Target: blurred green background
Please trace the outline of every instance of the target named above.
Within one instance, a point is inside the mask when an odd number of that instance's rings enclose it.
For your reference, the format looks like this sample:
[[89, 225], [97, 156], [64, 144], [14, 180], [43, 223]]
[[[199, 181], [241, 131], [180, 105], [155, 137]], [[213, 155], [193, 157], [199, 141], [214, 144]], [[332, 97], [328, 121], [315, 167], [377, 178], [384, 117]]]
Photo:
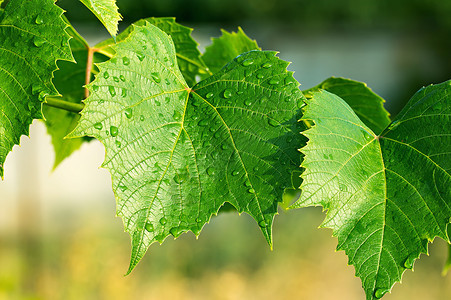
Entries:
[[[144, 259], [133, 273], [126, 277], [130, 248], [128, 234], [124, 233], [121, 220], [115, 217], [115, 202], [107, 170], [97, 168], [103, 160], [104, 150], [98, 141], [88, 144], [52, 172], [54, 154], [42, 122], [34, 122], [31, 129], [31, 139], [22, 138], [20, 147], [15, 147], [5, 163], [5, 179], [0, 185], [0, 299], [274, 299], [365, 299], [360, 280], [354, 277], [354, 268], [347, 265], [347, 258], [343, 252], [335, 252], [336, 240], [328, 229], [317, 229], [324, 216], [319, 207], [279, 213], [274, 224], [274, 251], [270, 251], [256, 224], [247, 216], [224, 212], [205, 227], [198, 240], [191, 234], [185, 234], [175, 241], [169, 239], [161, 246], [153, 245]], [[387, 108], [394, 115], [422, 85], [444, 81], [451, 78], [451, 1], [435, 0], [377, 0], [308, 1], [298, 0], [175, 0], [131, 1], [119, 0], [118, 4], [124, 19], [121, 29], [140, 18], [152, 16], [175, 16], [180, 23], [195, 28], [194, 35], [203, 48], [208, 45], [210, 36], [219, 36], [221, 27], [233, 31], [240, 26], [266, 50], [278, 50], [282, 58], [293, 62], [290, 68], [306, 90], [330, 76], [342, 76], [367, 82], [370, 87], [387, 100]], [[451, 295], [451, 276], [440, 276], [446, 258], [447, 246], [441, 239], [430, 246], [430, 256], [423, 255], [415, 265], [415, 272], [406, 271], [402, 284], [397, 284], [385, 299], [449, 299]], [[59, 0], [58, 4], [68, 11], [67, 16], [92, 45], [108, 36], [93, 16], [77, 0]]]

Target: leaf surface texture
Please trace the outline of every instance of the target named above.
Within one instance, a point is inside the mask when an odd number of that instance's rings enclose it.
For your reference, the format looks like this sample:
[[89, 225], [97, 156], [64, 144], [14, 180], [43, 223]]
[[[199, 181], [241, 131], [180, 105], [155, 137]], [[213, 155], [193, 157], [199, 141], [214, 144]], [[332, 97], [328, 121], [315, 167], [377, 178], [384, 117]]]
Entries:
[[338, 238], [338, 250], [344, 250], [349, 258], [349, 263], [355, 266], [356, 276], [360, 277], [368, 299], [380, 298], [391, 289], [396, 281], [400, 281], [403, 270], [412, 268], [420, 253], [427, 253], [427, 244], [437, 236], [449, 241], [446, 231], [451, 215], [451, 180], [450, 176], [451, 162], [450, 81], [441, 84], [429, 86], [416, 93], [395, 120], [378, 136], [357, 117], [353, 111], [341, 98], [325, 91], [314, 93], [306, 107], [303, 119], [312, 121], [316, 124], [303, 134], [310, 140], [302, 150], [305, 156], [302, 165], [305, 169], [301, 186], [302, 194], [293, 207], [300, 207], [321, 205], [329, 212], [322, 226], [332, 228], [334, 236]]

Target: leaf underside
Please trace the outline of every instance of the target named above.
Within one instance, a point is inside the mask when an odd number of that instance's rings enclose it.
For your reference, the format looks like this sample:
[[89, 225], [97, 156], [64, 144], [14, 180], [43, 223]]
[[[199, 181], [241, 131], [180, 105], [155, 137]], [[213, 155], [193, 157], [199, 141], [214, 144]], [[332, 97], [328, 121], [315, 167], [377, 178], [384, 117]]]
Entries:
[[212, 38], [212, 44], [205, 49], [205, 53], [202, 55], [202, 59], [209, 68], [211, 72], [216, 73], [234, 58], [243, 53], [254, 50], [261, 50], [256, 41], [249, 38], [239, 26], [238, 32], [232, 32], [230, 33], [224, 30], [221, 30], [222, 36], [218, 38]]
[[118, 23], [122, 18], [118, 12], [118, 8], [116, 4], [116, 0], [80, 0], [101, 22], [105, 27], [112, 37], [116, 36], [118, 29]]
[[179, 69], [174, 45], [170, 37], [155, 26], [146, 23], [142, 26], [134, 26], [129, 36], [114, 48], [116, 55], [108, 62], [99, 64], [100, 73], [89, 87], [92, 95], [84, 101], [86, 105], [78, 126], [71, 136], [94, 136], [106, 146], [106, 157], [103, 166], [110, 171], [117, 202], [117, 214], [123, 218], [125, 229], [132, 237], [132, 254], [129, 271], [133, 269], [154, 241], [162, 242], [169, 234], [177, 237], [188, 230], [198, 235], [203, 227], [225, 202], [231, 203], [238, 211], [250, 214], [258, 223], [268, 242], [272, 244], [271, 227], [283, 189], [291, 184], [291, 173], [299, 164], [299, 154], [296, 149], [302, 139], [298, 133], [301, 129], [296, 115], [304, 99], [291, 72], [285, 71], [288, 63], [277, 58], [274, 52], [253, 51], [239, 56], [218, 73], [189, 89]]
[[55, 5], [53, 0], [33, 1], [10, 0], [5, 9], [0, 24], [0, 105], [1, 109], [0, 120], [0, 175], [3, 179], [3, 164], [7, 155], [15, 144], [19, 144], [21, 135], [28, 135], [30, 125], [33, 119], [42, 119], [41, 105], [47, 95], [59, 95], [51, 81], [53, 72], [57, 69], [56, 60], [73, 60], [69, 45], [69, 35], [65, 32], [66, 24], [61, 17], [63, 11]]
[[[197, 82], [196, 77], [199, 76], [205, 77], [213, 74], [208, 69], [201, 58], [201, 54], [198, 48], [198, 43], [191, 37], [192, 29], [177, 23], [174, 18], [167, 17], [165, 18], [150, 18], [139, 20], [127, 28], [117, 36], [116, 41], [120, 42], [128, 38], [128, 37], [133, 30], [134, 26], [144, 26], [147, 22], [157, 27], [171, 37], [175, 47], [177, 58], [177, 63], [182, 74], [189, 87], [192, 87]], [[113, 48], [116, 42], [112, 39], [108, 39], [96, 45], [95, 48], [99, 49], [101, 53], [104, 53], [110, 56], [116, 54]]]
[[309, 99], [314, 91], [325, 90], [338, 96], [344, 100], [349, 105], [364, 124], [377, 134], [381, 133], [391, 122], [389, 117], [390, 115], [382, 105], [386, 101], [373, 92], [365, 83], [343, 78], [330, 77], [315, 87], [302, 92]]
[[400, 281], [403, 270], [412, 268], [420, 253], [427, 253], [427, 244], [437, 236], [449, 241], [446, 231], [451, 215], [451, 180], [450, 176], [451, 160], [450, 81], [444, 83], [423, 88], [410, 101], [405, 108], [380, 136], [376, 136], [355, 114], [347, 104], [337, 96], [325, 91], [314, 93], [305, 110], [303, 119], [313, 121], [316, 125], [303, 133], [309, 140], [306, 146], [301, 149], [305, 156], [302, 165], [304, 169], [301, 197], [292, 208], [321, 205], [329, 212], [322, 226], [331, 228], [338, 241], [337, 249], [345, 251], [349, 258], [349, 263], [356, 267], [356, 276], [360, 277], [368, 299], [380, 298], [391, 289], [396, 281]]

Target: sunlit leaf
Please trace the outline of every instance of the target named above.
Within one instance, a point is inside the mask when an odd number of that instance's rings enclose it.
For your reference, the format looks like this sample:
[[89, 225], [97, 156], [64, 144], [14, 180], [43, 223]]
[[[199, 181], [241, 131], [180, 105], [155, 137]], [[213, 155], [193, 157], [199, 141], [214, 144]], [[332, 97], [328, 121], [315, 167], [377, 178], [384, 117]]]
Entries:
[[395, 282], [400, 280], [404, 270], [413, 268], [414, 261], [423, 253], [427, 253], [427, 244], [437, 236], [448, 241], [446, 228], [451, 216], [451, 119], [451, 80], [444, 83], [427, 87], [416, 93], [403, 110], [387, 128], [378, 136], [358, 118], [351, 108], [340, 98], [326, 91], [314, 93], [308, 102], [302, 119], [312, 121], [316, 124], [303, 134], [310, 140], [302, 150], [305, 156], [302, 165], [305, 170], [302, 175], [301, 197], [292, 207], [321, 206], [329, 212], [322, 226], [331, 228], [338, 239], [338, 249], [345, 251], [349, 258], [349, 263], [355, 266], [356, 276], [360, 277], [368, 299], [380, 298], [391, 289]]

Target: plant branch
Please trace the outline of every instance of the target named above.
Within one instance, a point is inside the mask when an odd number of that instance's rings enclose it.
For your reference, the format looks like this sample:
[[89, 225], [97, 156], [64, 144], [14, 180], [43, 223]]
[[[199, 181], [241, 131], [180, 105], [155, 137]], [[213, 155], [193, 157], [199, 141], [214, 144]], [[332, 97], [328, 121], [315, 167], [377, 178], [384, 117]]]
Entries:
[[[88, 49], [87, 65], [86, 68], [85, 85], [88, 85], [91, 81], [91, 74], [93, 62], [93, 57], [94, 53], [97, 49], [90, 47]], [[89, 95], [89, 91], [85, 86], [85, 93], [84, 95], [86, 99]]]
[[57, 108], [71, 112], [76, 113], [80, 113], [83, 108], [84, 108], [84, 104], [80, 103], [75, 103], [63, 100], [61, 98], [53, 97], [46, 97], [46, 102], [43, 104], [45, 104], [52, 107]]

